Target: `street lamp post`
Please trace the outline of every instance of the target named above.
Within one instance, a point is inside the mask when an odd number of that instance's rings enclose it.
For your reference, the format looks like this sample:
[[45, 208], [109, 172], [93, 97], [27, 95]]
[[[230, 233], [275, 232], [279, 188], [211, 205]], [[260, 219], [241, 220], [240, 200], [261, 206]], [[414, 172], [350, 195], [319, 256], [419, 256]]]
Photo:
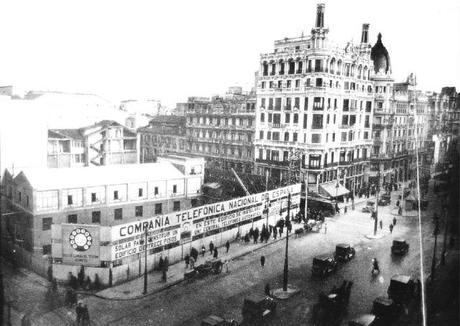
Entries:
[[283, 281], [283, 291], [287, 291], [288, 279], [288, 242], [289, 236], [288, 225], [290, 222], [290, 213], [291, 199], [291, 195], [289, 192], [288, 197], [288, 203], [287, 214], [285, 219], [286, 223], [286, 235], [285, 256], [284, 264]]
[[377, 234], [378, 220], [378, 206], [380, 187], [380, 163], [378, 163], [377, 185], [376, 194], [375, 212], [374, 219], [374, 236], [378, 235]]
[[266, 215], [266, 226], [268, 230], [269, 224], [269, 210], [270, 202], [269, 195], [267, 192], [266, 197], [265, 207]]
[[435, 240], [433, 252], [431, 270], [431, 280], [433, 281], [435, 277], [436, 258], [437, 242], [437, 238], [439, 231], [439, 219], [440, 218], [436, 217], [434, 234], [435, 238]]
[[141, 245], [143, 241], [144, 247], [144, 283], [143, 294], [147, 294], [147, 283], [148, 279], [147, 272], [147, 259], [148, 243], [147, 241], [148, 229], [146, 228], [145, 227], [144, 240], [141, 240]]

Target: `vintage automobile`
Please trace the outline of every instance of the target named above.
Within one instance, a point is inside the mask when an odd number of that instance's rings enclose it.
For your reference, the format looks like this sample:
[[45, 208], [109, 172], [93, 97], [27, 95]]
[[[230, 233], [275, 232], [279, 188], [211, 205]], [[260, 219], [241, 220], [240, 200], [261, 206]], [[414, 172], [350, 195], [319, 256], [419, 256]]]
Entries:
[[341, 321], [346, 312], [352, 288], [353, 282], [349, 281], [344, 281], [340, 287], [334, 287], [328, 295], [320, 293], [318, 301], [313, 307], [312, 312], [312, 320], [315, 325], [338, 325]]
[[187, 271], [184, 274], [184, 279], [189, 280], [194, 278], [203, 277], [209, 274], [217, 274], [221, 273], [223, 266], [223, 262], [219, 259], [213, 259], [205, 261], [202, 265], [195, 266], [193, 270]]
[[273, 298], [267, 296], [261, 295], [254, 295], [250, 297], [245, 299], [244, 299], [242, 311], [243, 320], [243, 324], [253, 325], [260, 323], [264, 320], [273, 317], [276, 313], [276, 303]]
[[394, 239], [391, 248], [391, 253], [397, 255], [403, 255], [407, 253], [409, 249], [409, 245], [406, 241], [406, 240], [401, 238], [399, 239]]
[[375, 202], [371, 201], [367, 201], [366, 206], [362, 208], [362, 212], [367, 213], [371, 213], [375, 210], [374, 209]]
[[201, 326], [238, 326], [238, 323], [234, 320], [228, 321], [218, 316], [212, 315], [209, 316], [202, 320]]
[[341, 243], [336, 245], [335, 256], [335, 260], [343, 262], [348, 261], [352, 259], [355, 255], [356, 251], [355, 250], [350, 244], [345, 243]]
[[387, 292], [389, 298], [393, 300], [397, 304], [408, 304], [415, 296], [415, 282], [410, 276], [397, 274], [392, 277]]
[[307, 232], [318, 232], [321, 230], [322, 226], [322, 222], [319, 220], [310, 219], [306, 221], [304, 227]]
[[378, 205], [381, 206], [385, 206], [390, 205], [391, 201], [391, 196], [387, 194], [383, 194], [380, 198], [378, 202]]
[[336, 271], [337, 267], [337, 262], [336, 260], [332, 254], [328, 254], [319, 256], [313, 258], [312, 275], [315, 276], [325, 276], [331, 273]]
[[371, 313], [375, 315], [380, 321], [386, 325], [389, 325], [395, 321], [402, 312], [401, 307], [394, 302], [393, 300], [382, 296], [377, 298], [373, 301], [373, 305]]
[[348, 322], [348, 326], [375, 326], [379, 325], [378, 320], [376, 316], [372, 314], [364, 314], [366, 315], [362, 315]]

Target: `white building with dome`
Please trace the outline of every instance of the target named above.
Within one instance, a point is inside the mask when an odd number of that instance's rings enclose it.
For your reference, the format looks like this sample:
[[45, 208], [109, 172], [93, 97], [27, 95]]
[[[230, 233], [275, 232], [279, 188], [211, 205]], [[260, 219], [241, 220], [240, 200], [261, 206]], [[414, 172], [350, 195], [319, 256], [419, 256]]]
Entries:
[[255, 172], [261, 175], [268, 174], [273, 180], [282, 184], [288, 182], [290, 165], [291, 174], [302, 180], [308, 177], [309, 189], [334, 198], [352, 192], [353, 188], [357, 189], [366, 182], [366, 169], [368, 165], [372, 148], [371, 130], [373, 117], [374, 89], [373, 82], [370, 77], [374, 70], [371, 58], [371, 46], [368, 41], [369, 24], [363, 24], [361, 42], [357, 44], [336, 45], [329, 39], [329, 29], [325, 27], [325, 4], [318, 4], [315, 25], [310, 35], [274, 41], [274, 52], [261, 54], [260, 63], [260, 70], [257, 76], [257, 93], [255, 155]]

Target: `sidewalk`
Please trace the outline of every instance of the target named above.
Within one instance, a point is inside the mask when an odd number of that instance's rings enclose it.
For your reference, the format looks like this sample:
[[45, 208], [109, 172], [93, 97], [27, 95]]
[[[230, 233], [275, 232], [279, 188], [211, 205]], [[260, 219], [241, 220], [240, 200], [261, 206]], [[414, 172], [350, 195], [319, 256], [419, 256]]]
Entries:
[[[147, 294], [143, 295], [144, 281], [144, 276], [103, 290], [94, 294], [79, 292], [85, 295], [92, 295], [102, 299], [117, 300], [134, 300], [160, 292], [168, 288], [184, 281], [184, 273], [191, 270], [185, 268], [185, 261], [181, 261], [170, 265], [167, 274], [167, 282], [162, 281], [162, 271], [148, 272]], [[254, 244], [253, 241], [246, 243], [239, 241], [230, 242], [229, 252], [227, 254], [225, 246], [218, 248], [219, 255], [218, 257], [224, 263], [228, 260], [228, 264], [223, 266], [222, 273], [226, 273], [227, 270], [232, 271], [232, 261], [236, 259], [249, 254], [262, 248], [284, 239], [286, 235], [286, 228], [282, 236], [274, 240], [272, 236], [268, 242]], [[214, 257], [207, 250], [204, 257], [200, 254], [194, 266], [197, 266]], [[302, 224], [293, 223], [293, 228], [290, 237], [295, 237], [294, 230], [300, 227]]]

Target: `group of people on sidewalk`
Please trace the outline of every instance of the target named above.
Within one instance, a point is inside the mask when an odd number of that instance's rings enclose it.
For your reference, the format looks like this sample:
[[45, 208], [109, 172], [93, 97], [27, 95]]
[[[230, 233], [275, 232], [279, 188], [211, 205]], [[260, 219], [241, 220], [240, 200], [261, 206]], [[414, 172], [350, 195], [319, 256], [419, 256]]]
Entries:
[[[194, 269], [196, 263], [198, 259], [199, 254], [197, 249], [193, 247], [190, 249], [190, 253], [185, 255], [184, 260], [186, 269]], [[216, 259], [218, 258], [219, 254], [218, 248], [214, 245], [213, 241], [210, 241], [209, 246], [209, 251], [215, 260]], [[206, 248], [203, 243], [201, 250], [202, 257], [204, 257], [206, 253]], [[228, 253], [230, 248], [230, 242], [226, 241], [225, 245], [226, 251], [226, 253]]]

